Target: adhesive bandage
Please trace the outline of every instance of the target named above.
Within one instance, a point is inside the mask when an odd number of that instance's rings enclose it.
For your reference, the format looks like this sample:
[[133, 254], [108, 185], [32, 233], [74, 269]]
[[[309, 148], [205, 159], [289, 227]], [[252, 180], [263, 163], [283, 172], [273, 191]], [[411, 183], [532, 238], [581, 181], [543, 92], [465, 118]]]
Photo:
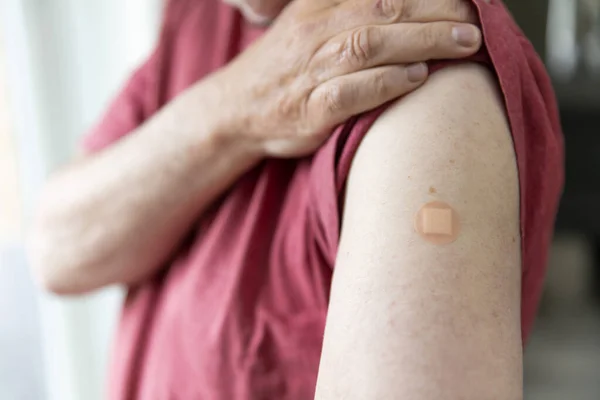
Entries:
[[425, 240], [434, 244], [446, 244], [454, 242], [457, 238], [460, 230], [460, 223], [458, 215], [456, 211], [446, 203], [440, 201], [428, 202], [420, 208], [415, 217], [415, 231]]

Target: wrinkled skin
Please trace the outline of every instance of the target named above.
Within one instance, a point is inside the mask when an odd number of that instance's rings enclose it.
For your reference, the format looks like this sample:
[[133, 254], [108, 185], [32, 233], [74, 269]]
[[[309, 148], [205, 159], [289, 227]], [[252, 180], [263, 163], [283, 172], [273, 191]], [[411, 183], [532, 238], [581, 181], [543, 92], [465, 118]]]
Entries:
[[[296, 157], [311, 153], [326, 139], [331, 128], [352, 116], [371, 109], [416, 89], [426, 79], [427, 71], [423, 61], [466, 57], [476, 52], [481, 44], [481, 33], [472, 25], [478, 21], [470, 0], [294, 0], [285, 7], [286, 0], [247, 0], [246, 15], [250, 7], [253, 20], [264, 22], [277, 15], [268, 31], [228, 65], [217, 73], [214, 81], [222, 99], [218, 113], [225, 114], [220, 120], [230, 122], [225, 131], [239, 133], [250, 142], [258, 143], [270, 157]], [[456, 27], [466, 29], [471, 39], [468, 44], [457, 41]]]

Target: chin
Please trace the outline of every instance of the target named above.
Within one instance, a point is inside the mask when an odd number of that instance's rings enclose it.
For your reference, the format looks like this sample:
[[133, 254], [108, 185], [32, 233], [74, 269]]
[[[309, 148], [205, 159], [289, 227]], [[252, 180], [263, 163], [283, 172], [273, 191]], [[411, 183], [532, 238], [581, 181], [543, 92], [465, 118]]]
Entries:
[[262, 15], [256, 12], [243, 0], [224, 0], [224, 2], [229, 4], [239, 9], [242, 14], [247, 21], [255, 25], [262, 26], [266, 26], [270, 25], [273, 20], [273, 18]]

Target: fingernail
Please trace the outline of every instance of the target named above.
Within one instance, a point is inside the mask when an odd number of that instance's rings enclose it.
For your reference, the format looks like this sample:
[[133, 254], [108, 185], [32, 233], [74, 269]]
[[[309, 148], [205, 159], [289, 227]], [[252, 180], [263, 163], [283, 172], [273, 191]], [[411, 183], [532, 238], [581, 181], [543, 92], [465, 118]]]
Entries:
[[464, 25], [462, 26], [455, 26], [452, 30], [452, 35], [455, 41], [460, 45], [466, 47], [471, 47], [475, 45], [479, 40], [479, 30], [473, 26], [468, 26]]
[[406, 71], [407, 73], [408, 80], [412, 82], [418, 82], [422, 81], [426, 78], [428, 71], [428, 66], [424, 63], [413, 64], [408, 66]]

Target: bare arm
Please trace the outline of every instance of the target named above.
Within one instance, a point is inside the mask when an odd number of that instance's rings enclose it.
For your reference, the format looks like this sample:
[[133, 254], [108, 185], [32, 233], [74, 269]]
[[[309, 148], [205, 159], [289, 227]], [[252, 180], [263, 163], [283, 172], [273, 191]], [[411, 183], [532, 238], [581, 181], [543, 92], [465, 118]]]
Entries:
[[299, 0], [287, 7], [268, 33], [225, 68], [191, 88], [144, 125], [109, 149], [76, 163], [58, 174], [48, 184], [43, 197], [31, 244], [31, 257], [40, 282], [56, 293], [80, 293], [114, 283], [135, 283], [155, 272], [167, 259], [197, 216], [242, 174], [263, 157], [296, 157], [311, 153], [327, 138], [328, 129], [350, 117], [411, 91], [422, 84], [428, 74], [424, 65], [411, 63], [437, 58], [465, 57], [477, 51], [482, 40], [476, 27], [459, 22], [474, 22], [474, 15], [469, 2], [464, 0], [436, 0], [424, 4], [418, 0], [392, 0], [373, 12], [356, 12], [371, 7], [370, 0], [356, 2]]
[[163, 263], [202, 210], [240, 175], [260, 159], [259, 149], [242, 140], [235, 141], [219, 133], [208, 104], [198, 104], [193, 110], [186, 104], [191, 96], [215, 100], [216, 92], [203, 88], [193, 88], [203, 93], [186, 93], [121, 141], [96, 155], [86, 157], [56, 174], [48, 183], [43, 194], [37, 221], [31, 242], [31, 257], [45, 286], [58, 293], [77, 293], [113, 283], [134, 283], [150, 274]]
[[[496, 84], [488, 71], [477, 65], [461, 65], [438, 72], [420, 89], [401, 100], [376, 122], [359, 149], [349, 177], [340, 248], [335, 271], [316, 396], [317, 400], [350, 399], [508, 399], [522, 399], [522, 354], [520, 330], [520, 275], [519, 196], [515, 156], [508, 126]], [[459, 213], [462, 229], [455, 243], [443, 245], [429, 244], [416, 234], [413, 225], [415, 214], [422, 205], [433, 200], [441, 200], [453, 206]]]

